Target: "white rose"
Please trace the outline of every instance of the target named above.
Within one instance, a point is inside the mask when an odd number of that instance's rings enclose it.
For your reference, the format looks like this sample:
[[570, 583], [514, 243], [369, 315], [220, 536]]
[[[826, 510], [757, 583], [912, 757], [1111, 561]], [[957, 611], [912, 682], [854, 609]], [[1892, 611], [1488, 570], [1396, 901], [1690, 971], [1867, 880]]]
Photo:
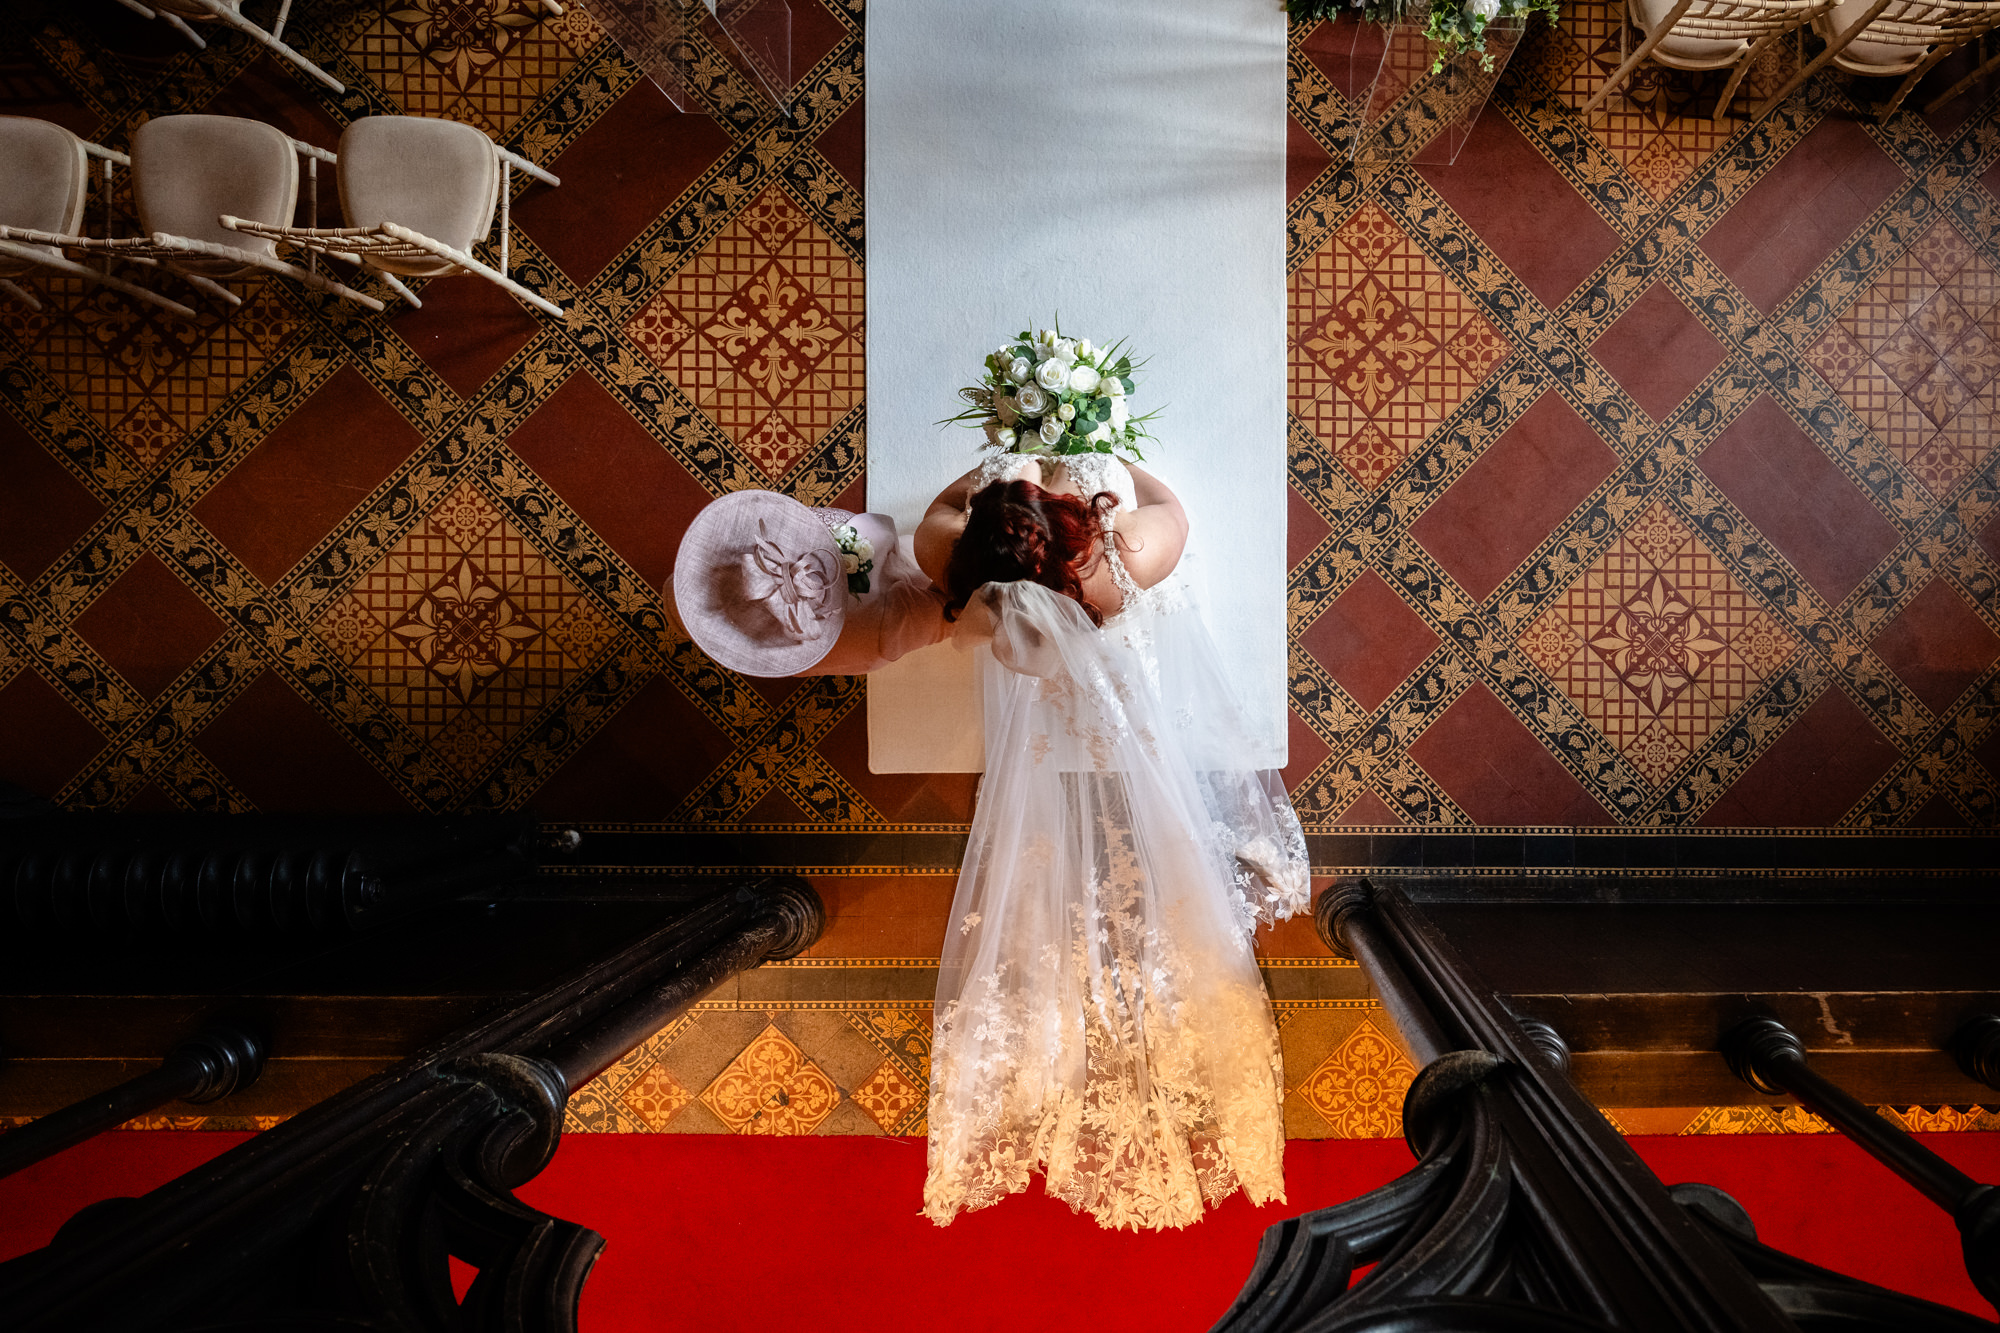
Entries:
[[1087, 440], [1093, 443], [1102, 443], [1110, 438], [1111, 431], [1109, 425], [1101, 423], [1086, 436]]
[[1471, 14], [1488, 21], [1498, 16], [1500, 9], [1500, 0], [1466, 0], [1466, 7]]
[[1014, 449], [1019, 439], [1018, 432], [1011, 428], [1003, 427], [994, 436], [995, 441], [1002, 450], [1010, 451]]
[[1121, 397], [1125, 393], [1122, 378], [1114, 374], [1105, 373], [1102, 377], [1097, 390], [1098, 396], [1111, 397]]
[[1030, 417], [1039, 417], [1047, 410], [1050, 404], [1049, 395], [1037, 384], [1031, 383], [1023, 386], [1015, 396], [1015, 405], [1019, 414]]
[[1079, 359], [1089, 361], [1094, 355], [1094, 348], [1090, 340], [1084, 339], [1079, 341], [1076, 347], [1076, 354]]
[[855, 553], [842, 553], [842, 562], [844, 573], [851, 576], [859, 572], [860, 558]]
[[1101, 378], [1098, 371], [1087, 365], [1078, 365], [1070, 371], [1068, 386], [1071, 390], [1086, 394], [1092, 393], [1098, 388]]
[[1129, 420], [1129, 410], [1124, 396], [1113, 397], [1111, 404], [1111, 415], [1108, 423], [1113, 430], [1120, 431], [1124, 430]]
[[1039, 432], [1041, 440], [1045, 445], [1053, 446], [1061, 439], [1065, 431], [1064, 424], [1052, 415], [1043, 419]]
[[1037, 384], [1051, 393], [1058, 392], [1067, 384], [1069, 377], [1069, 367], [1065, 364], [1052, 356], [1036, 367], [1034, 379]]
[[1031, 363], [1025, 358], [1017, 358], [1012, 359], [1006, 372], [1007, 378], [1016, 384], [1023, 384], [1027, 382], [1033, 370]]
[[1065, 338], [1057, 340], [1052, 354], [1055, 359], [1067, 365], [1073, 365], [1077, 358], [1077, 344], [1076, 340]]
[[1001, 425], [1012, 425], [1018, 416], [1018, 408], [1013, 397], [1006, 395], [994, 395], [993, 408]]
[[1058, 340], [1057, 336], [1050, 330], [1039, 330], [1030, 342], [1038, 358], [1045, 358], [1054, 353]]
[[1076, 409], [1072, 404], [1064, 403], [1058, 407], [1056, 415], [1060, 421], [1071, 422], [1076, 416]]
[[875, 553], [871, 543], [864, 538], [857, 541], [854, 554], [860, 562], [867, 563], [873, 560]]

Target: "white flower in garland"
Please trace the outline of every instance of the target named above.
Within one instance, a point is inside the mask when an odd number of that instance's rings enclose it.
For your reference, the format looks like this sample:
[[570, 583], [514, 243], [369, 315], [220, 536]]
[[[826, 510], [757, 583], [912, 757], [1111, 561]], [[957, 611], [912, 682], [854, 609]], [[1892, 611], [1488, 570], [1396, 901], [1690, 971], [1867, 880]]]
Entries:
[[1125, 454], [1136, 461], [1144, 459], [1137, 442], [1151, 437], [1144, 425], [1156, 414], [1133, 417], [1125, 396], [1134, 389], [1134, 361], [1122, 351], [1123, 341], [1107, 347], [1063, 336], [1057, 328], [1025, 332], [987, 356], [983, 381], [959, 391], [969, 409], [948, 420], [984, 429], [988, 447], [1013, 452], [1060, 455], [1095, 452]]

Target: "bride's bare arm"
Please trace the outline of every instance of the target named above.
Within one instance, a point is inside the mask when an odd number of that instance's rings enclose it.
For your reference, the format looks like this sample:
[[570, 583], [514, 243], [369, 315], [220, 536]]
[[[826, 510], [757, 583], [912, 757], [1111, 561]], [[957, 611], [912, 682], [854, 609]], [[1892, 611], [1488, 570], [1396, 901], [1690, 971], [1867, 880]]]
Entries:
[[1150, 587], [1167, 577], [1177, 565], [1185, 547], [1189, 523], [1183, 506], [1169, 487], [1139, 467], [1131, 466], [1129, 470], [1133, 480], [1138, 509], [1118, 517], [1115, 524], [1122, 561], [1140, 587]]
[[931, 503], [914, 534], [913, 545], [918, 565], [940, 590], [945, 587], [945, 570], [953, 548], [966, 523], [966, 508], [970, 492], [979, 472], [977, 467], [950, 483]]

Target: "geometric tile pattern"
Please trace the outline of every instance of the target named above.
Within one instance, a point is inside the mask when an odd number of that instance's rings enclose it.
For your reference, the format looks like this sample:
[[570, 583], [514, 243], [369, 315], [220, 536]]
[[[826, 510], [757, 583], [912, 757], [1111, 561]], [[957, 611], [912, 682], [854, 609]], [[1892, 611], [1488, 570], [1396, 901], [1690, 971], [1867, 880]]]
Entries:
[[[1574, 114], [1618, 60], [1614, 7], [1583, 6], [1528, 35], [1454, 168], [1361, 176], [1339, 168], [1353, 109], [1319, 63], [1294, 55], [1289, 84], [1293, 125], [1334, 161], [1291, 200], [1289, 261], [1301, 292], [1381, 215], [1504, 340], [1506, 357], [1404, 451], [1361, 452], [1354, 433], [1328, 438], [1323, 378], [1293, 391], [1293, 494], [1314, 512], [1312, 547], [1295, 553], [1291, 589], [1294, 800], [1310, 830], [1385, 820], [1437, 828], [1481, 822], [1451, 795], [1410, 744], [1478, 684], [1623, 827], [1697, 823], [1814, 703], [1836, 692], [1894, 744], [1889, 765], [1814, 819], [1852, 827], [2000, 823], [2000, 785], [1962, 737], [2000, 732], [2000, 674], [1966, 668], [1966, 689], [1940, 718], [1870, 645], [1933, 578], [1943, 578], [1988, 634], [2000, 627], [2000, 571], [1978, 540], [2000, 500], [1991, 447], [1990, 273], [2000, 273], [1991, 90], [1961, 118], [1916, 130], [1914, 117], [1850, 135], [1842, 81], [1819, 79], [1758, 124], [1681, 114], [1717, 85], [1666, 72], [1644, 78], [1585, 121]], [[1795, 189], [1840, 183], [1845, 153], [1865, 176], [1809, 240], [1820, 258], [1789, 291], [1749, 295], [1702, 249], [1702, 239], [1802, 144]], [[1312, 656], [1317, 617], [1365, 576], [1391, 586], [1443, 643], [1377, 702], [1363, 703], [1340, 685], [1353, 667]], [[1534, 533], [1492, 518], [1507, 494], [1475, 465], [1498, 451], [1560, 480], [1543, 400], [1558, 397], [1605, 449], [1612, 470]], [[1482, 200], [1476, 162], [1510, 160], [1524, 141], [1614, 242], [1579, 284], [1537, 229], [1545, 208]], [[1779, 449], [1731, 474], [1725, 495], [1702, 451], [1772, 405], [1815, 462], [1809, 472], [1769, 472]], [[1618, 363], [1645, 371], [1648, 339], [1679, 338], [1686, 356], [1639, 401], [1592, 355], [1601, 338], [1625, 318]], [[1905, 435], [1884, 432], [1891, 398], [1861, 393], [1863, 364], [1885, 371], [1904, 327], [1947, 369], [1902, 362]], [[1314, 360], [1297, 335], [1325, 322], [1293, 310], [1293, 383]], [[1682, 322], [1649, 331], [1640, 298]], [[1906, 305], [1893, 323], [1871, 313], [1902, 291]], [[1477, 228], [1453, 209], [1460, 198], [1483, 209]], [[1955, 663], [1979, 657], [1970, 643], [1939, 655]], [[1566, 823], [1557, 783], [1545, 821]], [[1784, 72], [1755, 71], [1744, 98]], [[1850, 509], [1885, 527], [1851, 530]]]
[[628, 335], [773, 479], [779, 478], [860, 400], [862, 389], [862, 280], [860, 268], [781, 189], [772, 189], [749, 205], [640, 311], [627, 328]]
[[561, 18], [546, 19], [538, 0], [400, 0], [382, 9], [364, 6], [355, 10], [355, 29], [342, 45], [369, 82], [394, 101], [404, 114], [439, 117], [468, 123], [499, 137], [508, 134], [526, 113], [602, 35], [583, 7], [567, 8]]
[[[1634, 182], [1654, 200], [1664, 200], [1691, 177], [1741, 126], [1739, 119], [1710, 119], [1720, 82], [1648, 62], [1586, 122]], [[1622, 5], [1579, 5], [1565, 11], [1560, 29], [1534, 51], [1539, 75], [1566, 107], [1579, 111], [1597, 92], [1636, 42], [1636, 37], [1621, 52], [1619, 31], [1624, 22]], [[1760, 58], [1736, 93], [1736, 106], [1753, 105], [1775, 90], [1796, 66], [1785, 43], [1776, 43]]]
[[1378, 206], [1364, 205], [1338, 229], [1333, 238], [1292, 273], [1289, 298], [1290, 394], [1293, 410], [1363, 486], [1372, 489], [1447, 415], [1455, 410], [1509, 352], [1506, 342], [1448, 278], [1413, 245]]
[[1402, 1100], [1417, 1071], [1410, 1059], [1372, 1023], [1365, 1020], [1298, 1086], [1298, 1094], [1334, 1128], [1336, 1137], [1394, 1137], [1402, 1132]]
[[832, 1112], [842, 1097], [839, 1090], [811, 1060], [804, 1057], [797, 1046], [774, 1026], [767, 1026], [737, 1055], [699, 1099], [733, 1132], [742, 1134], [793, 1135], [812, 1133]]
[[207, 420], [277, 352], [299, 327], [295, 315], [269, 286], [247, 294], [243, 305], [200, 323], [179, 319], [148, 303], [113, 298], [72, 278], [41, 284], [48, 298], [41, 312], [32, 312], [10, 300], [0, 308], [0, 323], [22, 349], [141, 469], [147, 469]]
[[337, 656], [456, 770], [472, 776], [574, 676], [588, 668], [615, 638], [611, 623], [557, 566], [546, 560], [478, 486], [468, 480], [443, 499], [327, 609], [314, 628]]
[[1663, 505], [1649, 507], [1520, 638], [1520, 647], [1655, 787], [1661, 786], [1793, 652], [1797, 640], [1738, 583], [1700, 538]]
[[1969, 475], [1980, 470], [1992, 451], [2000, 402], [2000, 269], [1976, 252], [1948, 219], [1929, 227], [1907, 253], [1885, 269], [1807, 352], [1808, 362], [1870, 426], [1932, 498], [1943, 500]]
[[[688, 113], [678, 119], [576, 5], [555, 19], [527, 0], [301, 0], [289, 31], [351, 90], [339, 100], [265, 66], [233, 37], [144, 66], [108, 48], [89, 8], [24, 0], [0, 45], [100, 141], [122, 148], [143, 117], [189, 111], [262, 115], [323, 135], [361, 114], [398, 110], [466, 119], [564, 176], [560, 190], [517, 182], [513, 265], [570, 312], [554, 322], [460, 300], [452, 278], [423, 283], [424, 319], [381, 320], [274, 280], [242, 282], [243, 308], [175, 322], [101, 292], [36, 281], [46, 312], [0, 305], [0, 414], [75, 501], [76, 527], [19, 543], [36, 567], [0, 570], [0, 690], [51, 706], [66, 743], [33, 780], [70, 805], [120, 808], [146, 792], [182, 809], [251, 809], [247, 786], [195, 742], [255, 681], [293, 696], [415, 809], [524, 808], [548, 792], [632, 791], [636, 771], [668, 793], [629, 816], [689, 832], [754, 823], [797, 831], [964, 827], [969, 782], [868, 771], [864, 686], [846, 678], [753, 683], [713, 665], [672, 626], [658, 582], [679, 534], [652, 487], [677, 477], [676, 514], [729, 489], [768, 485], [815, 504], [851, 503], [864, 476], [860, 0], [798, 0], [794, 114], [780, 117], [704, 27], [692, 31]], [[1924, 634], [2000, 633], [1995, 341], [2000, 339], [2000, 136], [1986, 91], [1938, 119], [1855, 120], [1844, 77], [1822, 77], [1757, 124], [1703, 115], [1716, 80], [1652, 70], [1586, 121], [1575, 113], [1617, 57], [1614, 7], [1590, 3], [1528, 31], [1454, 168], [1357, 172], [1346, 161], [1356, 107], [1296, 31], [1287, 97], [1296, 166], [1288, 210], [1293, 796], [1310, 830], [1381, 820], [1443, 828], [1478, 823], [1441, 777], [1490, 815], [1560, 818], [1575, 804], [1631, 829], [1696, 825], [1762, 760], [1822, 701], [1859, 714], [1887, 747], [1846, 804], [1811, 817], [1854, 828], [1999, 821], [2000, 668], [1962, 644], [1920, 679]], [[417, 441], [299, 499], [295, 520], [257, 449], [322, 388], [362, 383]], [[145, 557], [167, 568], [222, 628], [154, 699], [120, 673], [140, 658], [85, 613]], [[1764, 182], [1842, 180], [1845, 153], [1860, 181], [1776, 283], [1704, 250]], [[1571, 804], [1482, 803], [1420, 738], [1466, 697], [1455, 718], [1503, 711]], [[1425, 652], [1359, 668], [1314, 657], [1355, 640], [1327, 610], [1364, 581], [1420, 622]], [[588, 520], [543, 465], [573, 439], [583, 471], [603, 413], [617, 414], [618, 467]], [[1756, 471], [1779, 452], [1740, 449], [1724, 486], [1715, 446], [1744, 420], [1781, 421], [1813, 466], [1765, 485]], [[1869, 515], [1866, 540], [1767, 502], [1809, 472]], [[1659, 310], [1674, 313], [1685, 352], [1658, 384], [1621, 385]], [[1534, 523], [1497, 520], [1481, 459], [1536, 478]], [[845, 1078], [830, 1121], [892, 1113], [901, 1090], [885, 1073], [871, 1110], [854, 1100], [881, 1056]], [[1515, 208], [1494, 164], [1528, 172]], [[1905, 615], [1921, 593], [1964, 616]], [[532, 468], [509, 446], [540, 433]], [[1575, 242], [1536, 229], [1559, 213]]]

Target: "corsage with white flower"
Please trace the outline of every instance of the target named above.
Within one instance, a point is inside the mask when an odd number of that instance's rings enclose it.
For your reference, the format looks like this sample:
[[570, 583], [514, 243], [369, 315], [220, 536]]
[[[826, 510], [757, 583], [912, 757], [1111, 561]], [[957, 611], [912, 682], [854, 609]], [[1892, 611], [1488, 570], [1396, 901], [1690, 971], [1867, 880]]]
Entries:
[[874, 550], [871, 543], [850, 524], [843, 524], [832, 529], [831, 534], [840, 552], [849, 591], [858, 596], [867, 594], [870, 587], [870, 574], [874, 567]]
[[1131, 416], [1126, 397], [1135, 389], [1134, 364], [1121, 341], [1106, 348], [1063, 336], [1058, 328], [1022, 333], [987, 357], [983, 381], [959, 390], [969, 408], [939, 424], [957, 423], [984, 429], [988, 448], [1009, 452], [1055, 456], [1122, 451], [1135, 461], [1144, 461], [1137, 441], [1152, 438], [1144, 425], [1158, 415]]

